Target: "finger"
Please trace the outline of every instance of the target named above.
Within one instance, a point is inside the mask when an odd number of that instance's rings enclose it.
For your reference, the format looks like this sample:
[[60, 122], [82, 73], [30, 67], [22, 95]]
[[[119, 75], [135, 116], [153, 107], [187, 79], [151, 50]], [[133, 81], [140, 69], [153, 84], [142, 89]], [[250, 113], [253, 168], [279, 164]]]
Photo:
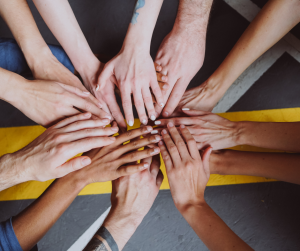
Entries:
[[128, 129], [126, 123], [119, 106], [116, 100], [116, 98], [114, 94], [112, 98], [111, 96], [109, 103], [108, 101], [108, 105], [113, 117], [116, 121], [120, 127]]
[[139, 151], [137, 150], [133, 152], [129, 153], [125, 155], [124, 155], [117, 160], [116, 160], [119, 164], [120, 166], [125, 164], [130, 163], [134, 161], [136, 161], [153, 156], [159, 154], [160, 150], [157, 146], [156, 148], [152, 149], [153, 148], [147, 148], [149, 149]]
[[108, 125], [110, 121], [108, 120], [110, 119], [100, 119], [96, 120], [88, 119], [90, 120], [76, 121], [62, 128], [61, 132], [67, 133], [65, 132], [71, 132], [80, 130], [84, 129], [102, 127]]
[[[162, 82], [158, 82], [159, 86], [162, 91], [163, 95], [165, 95], [165, 91], [169, 89], [170, 87], [171, 86], [167, 83]], [[156, 99], [155, 102], [156, 104]]]
[[173, 163], [168, 151], [163, 142], [164, 141], [160, 141], [158, 145], [160, 149], [161, 154], [166, 168], [167, 173], [174, 167]]
[[182, 110], [184, 113], [190, 116], [199, 116], [208, 115], [212, 113], [210, 112], [204, 111], [191, 109], [189, 108], [184, 108], [183, 106]]
[[91, 128], [77, 131], [61, 135], [59, 136], [63, 136], [65, 142], [69, 142], [85, 138], [92, 137], [110, 136], [113, 135], [118, 132], [118, 128], [116, 127], [106, 127], [104, 128]]
[[80, 156], [72, 159], [68, 161], [62, 165], [56, 168], [55, 172], [56, 172], [58, 178], [62, 177], [74, 171], [76, 171], [90, 164], [91, 163], [91, 159], [88, 157], [84, 156]]
[[119, 167], [117, 170], [117, 178], [124, 176], [131, 175], [138, 172], [142, 171], [148, 168], [149, 166], [149, 164], [147, 163], [140, 163], [138, 164], [131, 164]]
[[169, 135], [166, 129], [164, 129], [163, 128], [162, 133], [163, 140], [170, 155], [175, 166], [175, 163], [179, 163], [181, 162], [181, 158], [177, 148], [172, 139]]
[[177, 118], [164, 119], [160, 119], [154, 122], [155, 125], [164, 126], [164, 127], [167, 126], [168, 123], [171, 122], [175, 125], [178, 126], [182, 124], [187, 125], [192, 125], [197, 124], [198, 121], [197, 118], [191, 117], [175, 117]]
[[131, 86], [126, 84], [126, 83], [122, 83], [124, 84], [121, 84], [121, 94], [122, 104], [125, 115], [126, 120], [128, 125], [131, 126], [133, 126], [134, 122], [133, 112], [132, 109], [131, 94], [131, 90], [127, 87]]
[[166, 117], [170, 116], [174, 111], [178, 105], [185, 91], [188, 84], [185, 80], [181, 79], [179, 79], [174, 86], [169, 98], [163, 111], [163, 116]]
[[148, 87], [144, 87], [142, 90], [142, 94], [145, 105], [146, 106], [149, 118], [153, 121], [156, 119], [156, 115], [152, 99], [152, 96], [150, 91]]
[[91, 117], [91, 113], [87, 112], [88, 113], [81, 113], [77, 115], [67, 118], [54, 125], [53, 128], [54, 128], [58, 129], [70, 124], [76, 121], [86, 120], [90, 118]]
[[200, 156], [195, 139], [193, 137], [187, 128], [183, 125], [181, 125], [180, 128], [181, 133], [184, 139], [187, 144], [189, 152], [193, 159], [199, 159]]
[[164, 176], [161, 170], [159, 170], [156, 181], [157, 187], [158, 185], [159, 189], [163, 181], [164, 177]]
[[144, 101], [142, 96], [141, 89], [136, 88], [136, 90], [134, 92], [134, 101], [137, 112], [141, 123], [145, 125], [147, 125], [148, 121], [147, 116], [145, 112]]
[[157, 155], [153, 157], [152, 162], [150, 166], [150, 173], [155, 177], [157, 177], [158, 173], [160, 169], [160, 155]]
[[75, 96], [73, 96], [72, 98], [71, 96], [72, 104], [73, 106], [80, 109], [84, 111], [90, 112], [100, 118], [106, 118], [111, 119], [111, 116], [106, 113], [106, 112], [95, 105], [89, 101], [86, 100]]
[[163, 73], [156, 72], [157, 80], [159, 82], [167, 82], [168, 81], [168, 77], [162, 74]]
[[169, 131], [173, 141], [175, 144], [181, 157], [181, 159], [189, 158], [190, 156], [189, 152], [188, 151], [187, 147], [183, 139], [180, 135], [177, 129], [171, 121], [167, 126], [168, 126]]
[[140, 139], [134, 141], [124, 145], [115, 151], [115, 154], [116, 158], [130, 151], [134, 150], [139, 149], [148, 145], [149, 144], [153, 143], [157, 143], [162, 139], [161, 136], [157, 135], [154, 135]]
[[210, 173], [209, 162], [209, 158], [212, 151], [212, 147], [207, 147], [209, 148], [205, 149], [202, 159], [203, 163], [203, 167], [205, 172], [208, 177], [209, 177]]
[[89, 137], [91, 138], [86, 138], [71, 142], [67, 143], [62, 143], [58, 145], [57, 144], [56, 150], [58, 155], [65, 156], [66, 160], [71, 158], [75, 156], [80, 153], [87, 152], [93, 149], [105, 146], [112, 144], [115, 140], [115, 137]]
[[163, 97], [162, 92], [156, 80], [152, 80], [150, 83], [150, 86], [157, 102], [161, 107], [164, 107], [164, 101]]
[[157, 63], [154, 62], [155, 70], [159, 72], [162, 70], [162, 66], [161, 66]]
[[65, 89], [70, 92], [77, 95], [78, 96], [83, 98], [87, 98], [98, 107], [101, 108], [102, 108], [102, 104], [83, 86], [82, 87], [86, 90], [81, 90], [78, 88], [74, 86], [68, 85], [61, 83], [57, 83], [60, 85]]
[[100, 74], [98, 80], [98, 84], [96, 88], [96, 91], [99, 91], [103, 89], [107, 82], [113, 74], [114, 64], [111, 62], [110, 62], [106, 64], [105, 65], [102, 72]]

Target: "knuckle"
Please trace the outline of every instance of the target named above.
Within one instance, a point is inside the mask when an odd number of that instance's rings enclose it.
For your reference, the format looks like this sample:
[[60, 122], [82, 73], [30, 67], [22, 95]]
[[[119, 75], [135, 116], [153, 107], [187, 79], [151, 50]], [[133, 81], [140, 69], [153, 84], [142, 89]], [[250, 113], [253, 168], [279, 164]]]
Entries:
[[185, 145], [185, 144], [183, 140], [179, 140], [176, 144], [177, 145], [180, 147], [186, 146]]
[[67, 145], [65, 144], [60, 144], [56, 146], [56, 151], [60, 154], [64, 153], [66, 151], [67, 147]]
[[89, 102], [85, 102], [85, 109], [88, 111], [90, 111], [92, 106], [91, 105]]
[[177, 151], [177, 147], [173, 144], [169, 147], [169, 151], [172, 152], [176, 152]]
[[194, 143], [196, 141], [192, 138], [189, 138], [187, 141], [188, 144]]
[[125, 108], [131, 107], [131, 101], [126, 99], [124, 100], [123, 100], [122, 104], [124, 109]]
[[143, 101], [140, 99], [139, 99], [135, 101], [136, 106], [139, 107], [143, 106]]
[[127, 137], [131, 137], [132, 135], [132, 131], [127, 131], [126, 134]]
[[149, 103], [152, 102], [152, 97], [150, 96], [146, 96], [144, 99], [145, 103]]

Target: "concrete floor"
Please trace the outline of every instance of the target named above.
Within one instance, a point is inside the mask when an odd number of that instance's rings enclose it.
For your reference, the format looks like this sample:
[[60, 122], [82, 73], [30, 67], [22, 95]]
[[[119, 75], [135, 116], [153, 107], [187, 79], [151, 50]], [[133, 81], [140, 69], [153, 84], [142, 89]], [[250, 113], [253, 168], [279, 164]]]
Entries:
[[[300, 250], [300, 232], [299, 227], [300, 219], [299, 186], [280, 182], [208, 187], [205, 195], [208, 203], [233, 230], [255, 250]], [[244, 111], [300, 107], [300, 87], [299, 83], [300, 75], [300, 57], [299, 51], [300, 45], [300, 26], [298, 25], [292, 31], [290, 35], [282, 40], [259, 59], [237, 80], [214, 110], [218, 112], [233, 111]], [[146, 251], [181, 250], [208, 250], [175, 208], [169, 191], [165, 190], [160, 192], [151, 210], [126, 246], [124, 250], [129, 251], [141, 250]], [[208, 29], [206, 56], [203, 67], [191, 82], [189, 88], [200, 84], [207, 79], [223, 60], [255, 15], [266, 1], [258, 0], [215, 0]], [[92, 0], [88, 1], [71, 0], [70, 3], [94, 53], [98, 53], [113, 57], [121, 47], [131, 15], [135, 0], [117, 1]], [[109, 194], [78, 196], [69, 208], [49, 232], [38, 244], [40, 250], [45, 251], [55, 250], [59, 251], [76, 250], [74, 246], [70, 248], [75, 242], [107, 209], [110, 205]], [[163, 38], [172, 28], [179, 0], [165, 0], [155, 29], [151, 46], [151, 55], [154, 56]], [[0, 105], [0, 127], [22, 126], [35, 124], [17, 110], [1, 100]], [[33, 200], [19, 200], [17, 201], [0, 201], [0, 221], [16, 214], [30, 204]], [[43, 36], [48, 43], [57, 44], [56, 40], [44, 23], [31, 1], [28, 1]], [[0, 37], [12, 37], [6, 25], [0, 19]], [[298, 38], [296, 44], [291, 43], [290, 36]]]

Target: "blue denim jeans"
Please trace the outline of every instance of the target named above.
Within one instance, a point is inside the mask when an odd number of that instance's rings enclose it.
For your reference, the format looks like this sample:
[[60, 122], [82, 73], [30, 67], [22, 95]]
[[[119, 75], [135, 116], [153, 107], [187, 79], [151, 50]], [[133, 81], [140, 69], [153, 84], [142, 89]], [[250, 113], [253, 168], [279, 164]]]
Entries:
[[[4, 38], [0, 38], [0, 67], [15, 73], [28, 77], [32, 76], [31, 72], [28, 66], [24, 56], [16, 41], [13, 39]], [[67, 55], [64, 51], [60, 46], [52, 45], [48, 45], [51, 51], [56, 58], [67, 68], [74, 74], [74, 68], [70, 60]]]

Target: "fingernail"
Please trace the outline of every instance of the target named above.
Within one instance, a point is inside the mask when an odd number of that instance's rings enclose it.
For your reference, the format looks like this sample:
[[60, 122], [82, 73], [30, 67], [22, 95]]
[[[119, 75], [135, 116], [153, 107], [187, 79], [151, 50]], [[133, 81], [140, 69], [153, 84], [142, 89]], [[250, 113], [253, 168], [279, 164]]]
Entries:
[[108, 119], [102, 119], [102, 123], [107, 124], [105, 125], [109, 124], [110, 120]]
[[160, 103], [160, 105], [163, 109], [164, 106], [164, 103]]
[[185, 126], [184, 125], [180, 125], [181, 128], [185, 128]]
[[89, 165], [91, 163], [91, 159], [89, 158], [83, 158], [81, 161], [82, 165], [85, 166]]
[[211, 153], [213, 149], [214, 148], [210, 148], [209, 153]]
[[110, 137], [108, 138], [112, 141], [115, 141], [116, 140], [115, 137]]
[[155, 115], [151, 115], [151, 117], [150, 117], [152, 121], [155, 121], [156, 118]]
[[95, 90], [98, 91], [99, 90], [99, 86], [98, 83]]
[[102, 104], [99, 102], [98, 104], [99, 108], [102, 108]]
[[162, 76], [162, 80], [165, 81], [166, 81], [166, 77], [164, 76]]
[[182, 108], [182, 110], [191, 110], [188, 108]]
[[131, 120], [129, 120], [128, 123], [129, 126], [133, 126], [134, 122]]
[[169, 122], [168, 125], [169, 127], [173, 127], [175, 125], [171, 122]]
[[162, 131], [162, 134], [167, 134], [167, 132], [164, 128]]
[[91, 113], [85, 113], [83, 116], [88, 118], [89, 117], [91, 116]]
[[158, 135], [155, 135], [155, 140], [158, 141], [162, 138]]
[[158, 153], [159, 151], [158, 147], [157, 149], [156, 147], [151, 153], [152, 155]]
[[168, 117], [169, 115], [169, 113], [167, 112], [165, 112], [163, 113], [165, 117]]
[[84, 91], [83, 94], [88, 95], [91, 93], [89, 92]]
[[156, 68], [159, 72], [161, 70], [161, 66], [156, 66]]
[[155, 121], [154, 124], [156, 125], [160, 125], [161, 123], [161, 121]]
[[148, 168], [149, 166], [148, 162], [147, 164], [146, 162], [143, 166], [144, 168]]
[[164, 84], [162, 88], [164, 89], [168, 89], [168, 85], [166, 84]]
[[145, 125], [147, 124], [147, 120], [145, 119], [144, 119], [140, 122]]
[[157, 144], [161, 146], [162, 144], [163, 146], [163, 142], [161, 141]]
[[116, 132], [120, 129], [117, 127], [111, 127], [111, 130], [115, 132]]
[[150, 126], [145, 127], [147, 128], [147, 132], [148, 130], [149, 132], [153, 130], [154, 129]]
[[151, 134], [157, 134], [159, 132], [157, 130], [153, 130], [152, 132], [151, 130]]

